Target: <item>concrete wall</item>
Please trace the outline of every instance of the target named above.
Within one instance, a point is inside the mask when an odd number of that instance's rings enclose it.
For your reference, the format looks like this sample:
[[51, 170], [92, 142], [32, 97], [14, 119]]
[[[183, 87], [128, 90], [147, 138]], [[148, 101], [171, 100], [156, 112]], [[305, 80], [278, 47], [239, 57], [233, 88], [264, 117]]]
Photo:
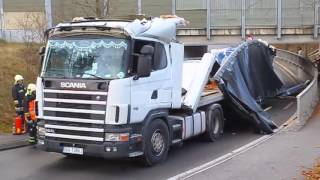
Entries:
[[55, 25], [59, 23], [60, 22], [70, 21], [75, 17], [84, 16], [82, 17], [96, 16], [96, 1], [94, 0], [52, 0], [52, 11], [53, 25]]
[[44, 7], [44, 0], [3, 0], [4, 10], [4, 12], [44, 12], [45, 8]]
[[175, 12], [177, 15], [183, 17], [188, 21], [190, 22], [187, 26], [186, 28], [199, 28], [201, 29], [206, 28], [206, 10], [179, 10]]
[[45, 16], [44, 12], [5, 12], [4, 15], [4, 28], [7, 30], [27, 29], [32, 29], [37, 28], [38, 23], [42, 24], [43, 23], [45, 22]]
[[292, 129], [297, 130], [301, 129], [305, 124], [313, 112], [315, 107], [319, 101], [318, 86], [318, 71], [312, 62], [296, 54], [283, 50], [277, 50], [277, 55], [274, 61], [281, 63], [288, 72], [293, 74], [297, 78], [298, 82], [305, 82], [306, 80], [310, 80], [310, 82], [306, 88], [302, 92], [296, 96], [297, 100], [297, 109], [295, 121], [293, 126], [291, 126]]
[[110, 2], [109, 15], [115, 17], [119, 16], [132, 15], [137, 14], [138, 12], [137, 0], [109, 0]]
[[154, 17], [167, 14], [171, 14], [172, 13], [172, 9], [171, 4], [172, 4], [172, 0], [142, 0], [142, 13], [145, 14], [154, 16]]
[[[299, 43], [318, 42], [320, 16], [319, 12], [320, 8], [320, 0], [221, 0], [210, 0], [211, 4], [208, 13], [207, 8], [206, 0], [197, 1], [191, 0], [175, 0], [176, 4], [175, 9], [172, 9], [173, 0], [108, 0], [109, 4], [108, 15], [112, 17], [121, 17], [138, 13], [138, 2], [141, 2], [141, 12], [146, 15], [157, 16], [174, 12], [179, 16], [183, 17], [190, 22], [184, 29], [178, 32], [180, 40], [189, 45], [213, 45], [238, 43], [245, 39], [246, 35], [253, 34], [255, 38], [262, 38], [273, 43]], [[60, 22], [71, 21], [73, 17], [82, 16], [96, 16], [96, 0], [51, 0], [52, 8], [52, 24], [55, 25]], [[44, 8], [45, 0], [3, 0], [4, 22], [2, 28], [13, 29], [19, 29], [14, 19], [21, 19], [26, 16], [25, 12], [45, 12]], [[277, 1], [282, 1], [281, 18], [276, 17], [279, 11]], [[103, 4], [104, 0], [100, 0], [100, 11], [103, 12]], [[278, 25], [278, 20], [282, 20], [282, 26]], [[245, 17], [245, 21], [241, 21], [241, 16]], [[210, 18], [211, 22], [207, 22]]]

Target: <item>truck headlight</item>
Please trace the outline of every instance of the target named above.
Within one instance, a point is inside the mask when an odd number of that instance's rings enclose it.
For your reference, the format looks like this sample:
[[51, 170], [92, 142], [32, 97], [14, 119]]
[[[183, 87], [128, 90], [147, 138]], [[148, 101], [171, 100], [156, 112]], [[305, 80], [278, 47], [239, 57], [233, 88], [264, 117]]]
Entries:
[[129, 133], [105, 133], [105, 141], [120, 142], [125, 142], [129, 141]]
[[45, 136], [45, 128], [43, 127], [38, 127], [38, 135], [41, 136]]

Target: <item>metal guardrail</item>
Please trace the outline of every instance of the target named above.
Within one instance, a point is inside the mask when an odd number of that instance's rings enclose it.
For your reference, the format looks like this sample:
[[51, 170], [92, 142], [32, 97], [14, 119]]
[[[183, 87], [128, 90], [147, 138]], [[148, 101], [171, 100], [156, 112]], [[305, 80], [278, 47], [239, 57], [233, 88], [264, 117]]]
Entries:
[[312, 114], [319, 100], [318, 89], [318, 70], [315, 66], [313, 62], [298, 55], [288, 51], [278, 49], [277, 52], [276, 61], [280, 63], [286, 67], [290, 71], [296, 75], [297, 80], [302, 82], [307, 80], [311, 80], [307, 87], [300, 93], [296, 96], [297, 100], [297, 109], [296, 116], [295, 125], [290, 128], [297, 130], [301, 129], [306, 123], [309, 118]]

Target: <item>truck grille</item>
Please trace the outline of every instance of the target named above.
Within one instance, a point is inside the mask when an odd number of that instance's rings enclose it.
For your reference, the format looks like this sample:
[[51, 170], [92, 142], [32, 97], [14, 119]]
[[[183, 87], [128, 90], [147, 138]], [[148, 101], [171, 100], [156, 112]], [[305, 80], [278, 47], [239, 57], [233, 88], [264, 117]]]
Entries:
[[95, 143], [103, 142], [104, 138], [104, 124], [106, 109], [107, 92], [95, 91], [74, 91], [66, 90], [44, 89], [43, 118], [45, 122], [46, 133], [45, 134], [47, 139], [60, 140], [64, 142], [76, 143], [81, 142], [97, 142]]

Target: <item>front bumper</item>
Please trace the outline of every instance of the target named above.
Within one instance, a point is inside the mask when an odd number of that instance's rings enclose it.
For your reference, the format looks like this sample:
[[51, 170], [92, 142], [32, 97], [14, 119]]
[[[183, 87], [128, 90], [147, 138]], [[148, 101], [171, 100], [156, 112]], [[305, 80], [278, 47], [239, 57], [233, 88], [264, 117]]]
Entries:
[[[130, 157], [130, 153], [132, 153], [136, 151], [138, 151], [139, 150], [133, 147], [136, 147], [129, 144], [131, 143], [127, 142], [105, 142], [101, 144], [76, 144], [67, 142], [63, 142], [55, 140], [44, 140], [44, 144], [38, 144], [37, 147], [42, 150], [46, 151], [51, 152], [63, 153], [63, 147], [76, 147], [83, 148], [83, 156], [101, 157], [106, 158], [123, 158]], [[110, 148], [109, 152], [106, 150]]]
[[[105, 125], [104, 133], [128, 133], [131, 135], [128, 142], [106, 142], [108, 141], [100, 142], [91, 141], [93, 142], [86, 141], [68, 139], [56, 138], [52, 138], [38, 135], [38, 142], [37, 147], [44, 151], [52, 152], [63, 153], [63, 147], [77, 147], [83, 149], [83, 156], [87, 156], [107, 158], [121, 158], [134, 157], [143, 155], [141, 128], [141, 125], [130, 125], [130, 127], [126, 126], [113, 126], [109, 125], [109, 126]], [[44, 123], [42, 120], [38, 125], [40, 127], [44, 127]]]
[[[143, 139], [141, 133], [142, 126], [139, 124], [131, 124], [129, 125], [120, 126], [108, 125], [104, 125], [104, 133], [129, 133], [130, 135], [129, 141], [125, 142], [106, 142], [108, 141], [101, 142], [78, 140], [58, 138], [45, 137], [44, 135], [40, 135], [39, 130], [37, 135], [38, 141], [36, 147], [44, 151], [50, 152], [63, 153], [63, 147], [77, 147], [83, 149], [83, 156], [87, 156], [107, 158], [121, 158], [134, 157], [143, 155]], [[38, 122], [38, 127], [44, 127], [46, 121], [42, 120]]]

